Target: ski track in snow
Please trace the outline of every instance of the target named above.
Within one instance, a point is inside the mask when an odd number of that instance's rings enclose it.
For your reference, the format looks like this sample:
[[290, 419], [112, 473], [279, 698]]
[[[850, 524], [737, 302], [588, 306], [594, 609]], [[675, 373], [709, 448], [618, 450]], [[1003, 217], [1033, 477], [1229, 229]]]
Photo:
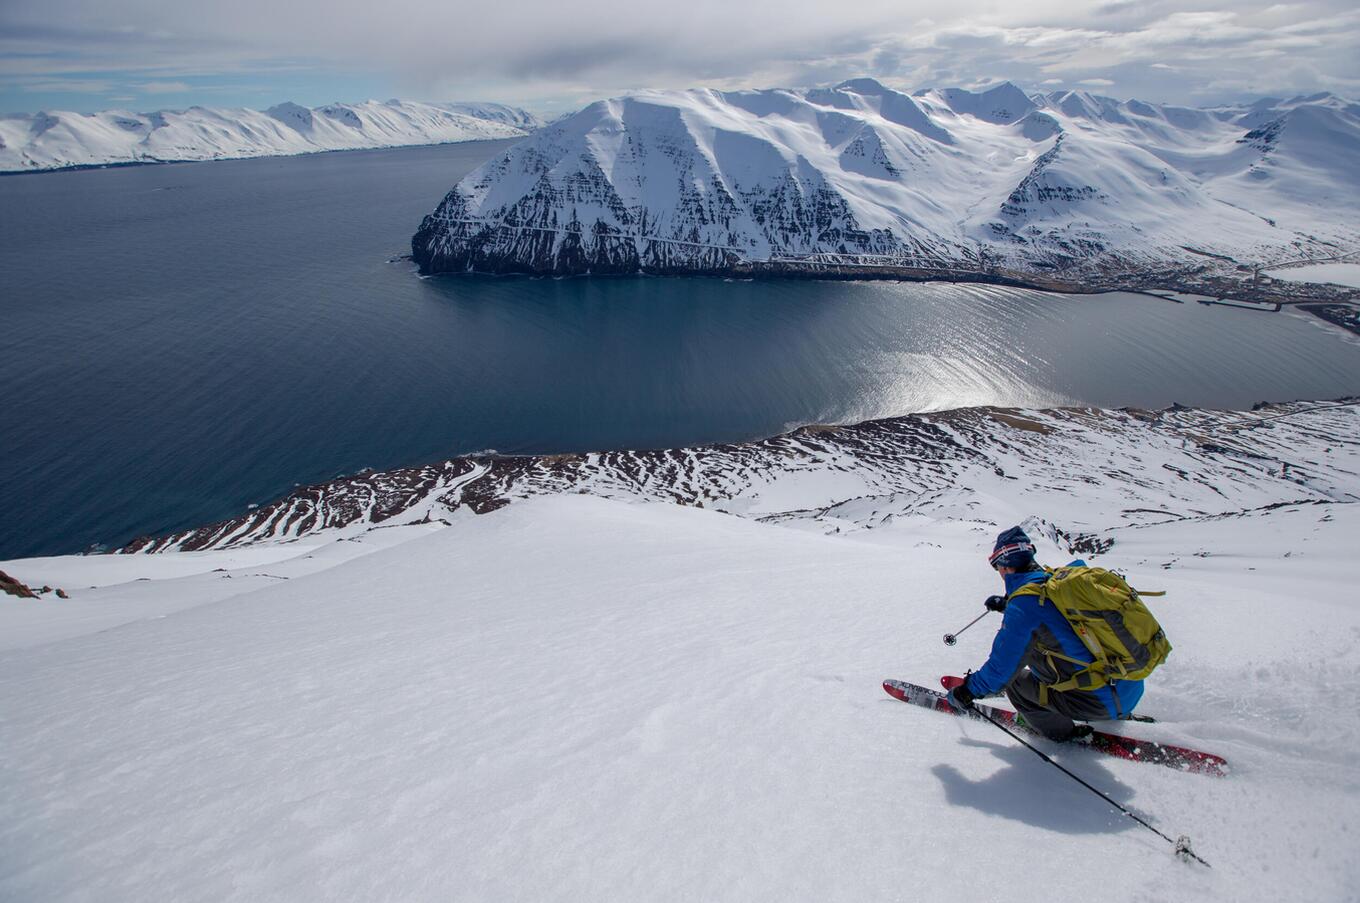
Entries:
[[[1104, 900], [1347, 900], [1360, 876], [1352, 853], [1360, 774], [1355, 762], [1360, 622], [1351, 576], [1360, 522], [1360, 409], [1297, 402], [1251, 412], [964, 411], [796, 434], [752, 445], [560, 459], [474, 459], [468, 468], [375, 474], [305, 491], [287, 505], [323, 504], [332, 524], [302, 533], [263, 512], [213, 529], [203, 551], [33, 559], [0, 564], [26, 584], [64, 586], [72, 599], [0, 600], [0, 897], [18, 900], [460, 899], [1007, 900], [1041, 887], [1046, 900], [1089, 900], [1096, 868]], [[997, 529], [1023, 521], [1049, 564], [1080, 555], [1169, 595], [1151, 602], [1176, 648], [1139, 707], [1160, 721], [1114, 728], [1220, 753], [1232, 764], [1222, 780], [1059, 749], [1059, 760], [1170, 835], [1189, 834], [1212, 871], [1179, 863], [1166, 846], [989, 726], [902, 706], [879, 689], [887, 676], [927, 683], [982, 663], [997, 623], [987, 618], [948, 649], [939, 638], [970, 620], [997, 585], [984, 560]]]

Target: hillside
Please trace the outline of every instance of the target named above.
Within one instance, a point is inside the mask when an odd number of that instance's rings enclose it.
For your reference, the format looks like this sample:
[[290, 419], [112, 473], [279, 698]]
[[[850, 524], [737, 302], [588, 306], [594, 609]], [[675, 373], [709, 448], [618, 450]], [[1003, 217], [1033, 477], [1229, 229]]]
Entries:
[[288, 101], [263, 111], [240, 108], [223, 109], [199, 107], [143, 113], [116, 110], [90, 114], [57, 111], [0, 116], [0, 172], [36, 171], [76, 166], [204, 160], [313, 153], [321, 151], [431, 144], [523, 136], [539, 122], [530, 113], [504, 105], [470, 103], [430, 104], [396, 100], [370, 101], [352, 104], [335, 103], [311, 109]]
[[1252, 412], [1175, 408], [1160, 411], [1068, 409], [1034, 411], [976, 408], [906, 416], [837, 427], [807, 427], [771, 439], [737, 445], [543, 456], [472, 455], [416, 468], [363, 474], [301, 489], [231, 520], [163, 537], [147, 537], [130, 543], [123, 552], [202, 551], [297, 539], [330, 531], [363, 532], [374, 526], [445, 521], [465, 511], [484, 514], [517, 501], [548, 494], [585, 493], [609, 498], [677, 503], [826, 531], [866, 529], [898, 518], [962, 513], [982, 498], [1019, 496], [1043, 489], [1080, 495], [1088, 506], [1099, 499], [1099, 517], [1079, 517], [1062, 525], [1069, 534], [1174, 518], [1233, 513], [1285, 500], [1351, 501], [1360, 464], [1360, 410], [1352, 403], [1262, 405]]
[[[1108, 900], [1346, 899], [1359, 876], [1348, 831], [1360, 781], [1350, 748], [1360, 735], [1360, 716], [1341, 704], [1358, 690], [1360, 613], [1348, 579], [1360, 517], [1360, 432], [1356, 406], [1295, 404], [1244, 413], [973, 410], [724, 448], [731, 491], [719, 493], [717, 450], [593, 458], [594, 475], [572, 483], [554, 461], [535, 459], [484, 514], [443, 502], [378, 521], [374, 499], [346, 526], [204, 543], [211, 551], [65, 557], [0, 563], [28, 585], [65, 586], [72, 599], [0, 599], [0, 898], [52, 900], [561, 899], [1012, 899], [1019, 880], [1057, 901], [1089, 899], [1093, 867]], [[1160, 721], [1126, 730], [1224, 754], [1233, 772], [1221, 780], [1062, 749], [1059, 761], [1172, 835], [1189, 834], [1213, 870], [1192, 866], [992, 728], [904, 706], [881, 693], [885, 676], [925, 682], [981, 664], [996, 623], [985, 620], [948, 649], [939, 638], [974, 617], [997, 584], [984, 559], [998, 528], [1024, 521], [1050, 564], [1078, 553], [1168, 593], [1155, 607], [1176, 648], [1139, 707]], [[318, 497], [340, 505], [337, 486]]]
[[827, 90], [642, 92], [596, 103], [542, 130], [464, 178], [422, 224], [411, 245], [422, 272], [821, 274], [882, 275], [1114, 286], [1131, 275], [1161, 275], [1167, 284], [1191, 272], [1236, 278], [1270, 261], [1356, 250], [1360, 224], [1350, 200], [1360, 187], [1360, 105], [1328, 95], [1206, 111], [1071, 92], [1029, 96], [1009, 83], [981, 92], [952, 89], [903, 94], [869, 79], [856, 79]]

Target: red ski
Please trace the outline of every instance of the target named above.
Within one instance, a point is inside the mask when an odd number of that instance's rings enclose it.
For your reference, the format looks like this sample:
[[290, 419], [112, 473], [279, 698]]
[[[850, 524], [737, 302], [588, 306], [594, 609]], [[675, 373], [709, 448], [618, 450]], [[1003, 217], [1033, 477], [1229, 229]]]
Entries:
[[[1220, 756], [1183, 747], [1132, 738], [1125, 736], [1096, 731], [1079, 743], [1082, 747], [1128, 760], [1157, 764], [1183, 771], [1222, 777], [1228, 773], [1228, 762]], [[945, 713], [986, 720], [983, 714], [1008, 726], [1033, 731], [1011, 711], [975, 703], [978, 712], [957, 710], [947, 702], [944, 693], [896, 680], [888, 680], [883, 683], [884, 691], [899, 700]]]

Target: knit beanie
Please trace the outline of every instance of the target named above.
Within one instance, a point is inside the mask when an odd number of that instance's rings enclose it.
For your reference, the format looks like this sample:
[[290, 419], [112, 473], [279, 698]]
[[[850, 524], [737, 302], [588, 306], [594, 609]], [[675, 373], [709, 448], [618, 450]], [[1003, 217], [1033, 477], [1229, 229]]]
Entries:
[[1016, 526], [1003, 532], [998, 536], [988, 562], [993, 568], [1005, 567], [1023, 570], [1035, 566], [1035, 548], [1028, 536], [1020, 527]]

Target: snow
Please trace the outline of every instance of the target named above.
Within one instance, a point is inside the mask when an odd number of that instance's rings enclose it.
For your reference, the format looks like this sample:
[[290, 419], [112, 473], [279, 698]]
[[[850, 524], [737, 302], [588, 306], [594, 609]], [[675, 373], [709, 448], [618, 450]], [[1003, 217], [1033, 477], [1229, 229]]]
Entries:
[[503, 104], [486, 102], [454, 102], [437, 105], [443, 109], [471, 116], [475, 118], [494, 121], [500, 121], [528, 132], [543, 127], [544, 123], [538, 116], [523, 109]]
[[1327, 283], [1356, 287], [1360, 287], [1360, 264], [1350, 263], [1319, 263], [1288, 268], [1261, 271], [1266, 275], [1276, 279], [1289, 281]]
[[0, 650], [81, 636], [238, 595], [261, 586], [318, 571], [429, 531], [430, 526], [415, 524], [383, 530], [364, 530], [362, 538], [345, 536], [360, 531], [332, 531], [327, 536], [289, 544], [261, 544], [212, 553], [185, 552], [171, 556], [62, 556], [24, 560], [23, 574], [33, 585], [65, 588], [73, 598], [26, 606], [9, 606], [0, 616], [6, 630], [0, 637]]
[[[1350, 577], [1360, 523], [1353, 415], [1332, 408], [1273, 421], [1243, 416], [1242, 435], [1269, 435], [1307, 465], [1297, 480], [1263, 481], [1272, 462], [1242, 454], [1235, 482], [1196, 457], [1091, 433], [1046, 471], [1027, 474], [1020, 449], [1051, 416], [1019, 411], [998, 426], [993, 458], [935, 491], [848, 498], [873, 489], [878, 475], [797, 470], [791, 442], [788, 479], [766, 481], [782, 506], [838, 496], [840, 509], [762, 521], [689, 506], [561, 492], [522, 500], [488, 514], [393, 528], [356, 528], [220, 551], [2, 562], [0, 568], [28, 583], [65, 579], [71, 601], [0, 599], [0, 899], [56, 900], [433, 899], [475, 900], [692, 899], [1013, 899], [1041, 887], [1046, 900], [1089, 900], [1095, 874], [1104, 900], [1346, 900], [1360, 877], [1351, 834], [1360, 797], [1360, 714], [1344, 702], [1360, 691], [1360, 610]], [[879, 689], [887, 676], [926, 684], [982, 663], [996, 621], [984, 620], [948, 649], [939, 638], [972, 619], [999, 584], [984, 562], [996, 531], [1023, 520], [1050, 564], [1073, 557], [1054, 528], [1093, 532], [1116, 543], [1093, 561], [1169, 595], [1151, 602], [1176, 648], [1140, 706], [1160, 723], [1114, 727], [1226, 755], [1233, 774], [1221, 780], [1059, 749], [1059, 760], [1170, 835], [1189, 834], [1212, 871], [1178, 862], [1165, 845], [990, 727], [901, 705]], [[64, 616], [69, 602], [108, 614], [99, 621]]]
[[535, 270], [556, 266], [537, 240], [555, 231], [554, 250], [571, 234], [592, 235], [597, 223], [614, 247], [625, 239], [644, 263], [710, 265], [712, 249], [730, 250], [749, 263], [847, 252], [899, 264], [979, 269], [978, 255], [1018, 269], [1088, 257], [1147, 268], [1172, 262], [1203, 267], [1203, 251], [1254, 262], [1298, 255], [1298, 247], [1352, 247], [1360, 242], [1360, 223], [1349, 200], [1360, 190], [1360, 105], [1329, 95], [1245, 107], [1196, 110], [1068, 92], [1030, 98], [1008, 83], [978, 93], [955, 88], [903, 94], [863, 77], [826, 89], [752, 91], [643, 91], [597, 103], [542, 130], [464, 178], [430, 219], [449, 237], [432, 243], [433, 256], [468, 238], [467, 254], [536, 255], [514, 263]]
[[141, 113], [114, 110], [91, 114], [53, 111], [0, 117], [0, 172], [31, 171], [81, 165], [219, 159], [309, 153], [331, 150], [404, 146], [523, 136], [538, 125], [537, 119], [525, 111], [498, 104], [433, 104], [393, 100], [331, 105], [311, 109], [286, 101], [267, 110], [197, 108]]

